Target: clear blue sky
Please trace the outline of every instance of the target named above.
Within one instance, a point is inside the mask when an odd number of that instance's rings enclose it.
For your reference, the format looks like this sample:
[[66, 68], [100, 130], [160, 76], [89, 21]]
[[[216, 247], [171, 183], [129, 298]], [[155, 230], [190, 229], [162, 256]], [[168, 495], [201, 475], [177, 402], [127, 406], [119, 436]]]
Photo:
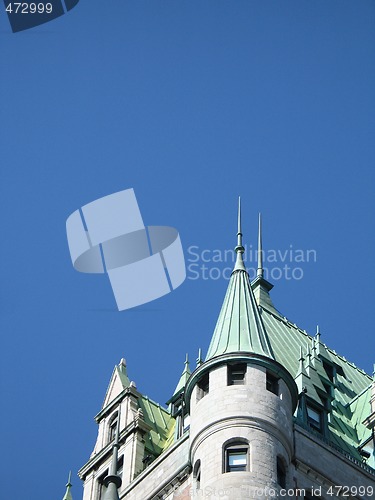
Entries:
[[[66, 241], [65, 222], [68, 215], [84, 204], [122, 189], [134, 187], [146, 224], [178, 227], [187, 259], [190, 246], [223, 251], [235, 245], [237, 195], [243, 196], [243, 237], [248, 246], [256, 243], [257, 212], [264, 213], [264, 249], [316, 251], [316, 262], [290, 264], [304, 270], [300, 280], [274, 279], [273, 301], [285, 316], [312, 334], [319, 322], [323, 341], [369, 373], [374, 359], [374, 231], [375, 3], [371, 0], [149, 0], [83, 0], [68, 14], [41, 27], [13, 35], [4, 11], [0, 12], [0, 62], [2, 274], [1, 284], [2, 496], [16, 500], [49, 500], [62, 498], [68, 470], [73, 469], [73, 500], [82, 498], [81, 484], [75, 473], [88, 460], [97, 434], [93, 416], [99, 411], [113, 367], [123, 357], [127, 358], [129, 375], [141, 391], [162, 404], [169, 399], [180, 375], [186, 351], [194, 361], [199, 346], [206, 352], [226, 288], [226, 279], [187, 279], [179, 289], [156, 301], [123, 313], [117, 312], [108, 278], [77, 273], [72, 267]], [[206, 266], [225, 268], [232, 263], [210, 263]]]

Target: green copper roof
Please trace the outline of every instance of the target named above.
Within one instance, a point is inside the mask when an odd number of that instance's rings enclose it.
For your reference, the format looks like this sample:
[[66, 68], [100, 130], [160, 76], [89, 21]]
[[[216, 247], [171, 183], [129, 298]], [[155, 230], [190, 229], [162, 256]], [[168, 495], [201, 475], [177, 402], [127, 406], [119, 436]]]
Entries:
[[206, 361], [214, 357], [224, 354], [239, 352], [248, 352], [274, 358], [267, 334], [264, 328], [262, 321], [249, 280], [249, 277], [246, 271], [239, 270], [234, 271], [230, 279], [229, 285], [206, 357]]
[[69, 473], [68, 481], [66, 485], [66, 491], [64, 496], [62, 500], [72, 500], [72, 495], [70, 491], [72, 487], [71, 480], [71, 470]]
[[145, 436], [145, 447], [148, 453], [155, 457], [159, 456], [162, 451], [167, 447], [167, 443], [175, 424], [175, 420], [171, 415], [168, 410], [153, 401], [146, 396], [143, 396], [138, 399], [138, 406], [142, 409], [145, 422], [152, 428]]
[[237, 253], [237, 260], [234, 268], [214, 332], [206, 357], [206, 361], [219, 355], [240, 352], [247, 352], [265, 356], [273, 359], [273, 354], [269, 342], [250, 283], [249, 276], [245, 268], [242, 257], [244, 250], [242, 244], [241, 217], [240, 204], [239, 206], [237, 244], [235, 250]]
[[[305, 388], [307, 397], [322, 407], [327, 399], [332, 402], [329, 414], [328, 433], [325, 438], [326, 440], [358, 460], [363, 461], [357, 448], [371, 436], [371, 430], [364, 425], [363, 420], [371, 414], [370, 397], [372, 381], [371, 377], [321, 342], [320, 335], [313, 337], [281, 315], [265, 308], [263, 303], [262, 319], [275, 359], [287, 369], [294, 377], [300, 393]], [[322, 362], [332, 364], [335, 368], [335, 380], [332, 384]]]

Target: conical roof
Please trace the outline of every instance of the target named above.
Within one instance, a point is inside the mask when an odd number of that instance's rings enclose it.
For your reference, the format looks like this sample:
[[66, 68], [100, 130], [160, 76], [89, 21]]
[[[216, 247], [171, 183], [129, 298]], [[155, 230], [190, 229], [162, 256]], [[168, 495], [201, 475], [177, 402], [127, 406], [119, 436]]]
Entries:
[[238, 229], [237, 237], [238, 237], [237, 245], [235, 249], [237, 253], [237, 260], [229, 282], [228, 288], [224, 300], [208, 351], [206, 361], [212, 358], [225, 354], [240, 352], [250, 353], [265, 356], [274, 360], [274, 358], [268, 337], [261, 318], [260, 312], [258, 308], [250, 282], [249, 277], [243, 262], [242, 255], [244, 251], [242, 244], [241, 219], [241, 209], [239, 204]]

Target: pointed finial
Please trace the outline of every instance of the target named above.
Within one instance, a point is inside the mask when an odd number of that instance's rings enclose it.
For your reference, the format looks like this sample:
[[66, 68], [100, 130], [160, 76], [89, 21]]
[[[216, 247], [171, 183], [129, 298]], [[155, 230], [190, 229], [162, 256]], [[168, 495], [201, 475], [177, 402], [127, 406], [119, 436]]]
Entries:
[[298, 374], [306, 374], [304, 366], [304, 363], [305, 359], [303, 355], [303, 350], [301, 346], [300, 348], [299, 366]]
[[303, 372], [304, 366], [303, 364], [305, 359], [303, 355], [303, 351], [302, 347], [300, 347], [300, 351], [299, 364], [299, 368], [300, 372]]
[[300, 354], [299, 361], [302, 361], [303, 362], [305, 358], [304, 359], [302, 346], [300, 346]]
[[184, 364], [184, 371], [183, 373], [189, 372], [190, 373], [189, 365], [188, 354], [187, 352], [186, 355], [186, 356]]
[[196, 364], [198, 368], [202, 363], [203, 363], [201, 351], [201, 348], [199, 348], [198, 352], [198, 356], [196, 360]]
[[311, 360], [311, 350], [309, 345], [307, 343], [306, 355], [307, 363], [310, 364]]
[[257, 277], [258, 277], [262, 278], [264, 273], [263, 268], [263, 260], [262, 239], [262, 220], [261, 213], [259, 213], [258, 220], [258, 250], [257, 254], [258, 262], [257, 273]]
[[65, 494], [63, 498], [63, 500], [72, 500], [72, 496], [70, 490], [72, 488], [71, 479], [71, 471], [69, 471], [68, 480], [68, 481], [66, 485], [66, 490]]
[[318, 345], [320, 342], [321, 332], [320, 334], [320, 329], [319, 325], [317, 325], [316, 330], [316, 341]]
[[238, 222], [237, 241], [237, 246], [242, 246], [242, 237], [241, 218], [241, 199], [239, 196], [238, 203]]
[[317, 362], [321, 361], [320, 360], [318, 356], [318, 339], [316, 338], [312, 338], [312, 362], [314, 367], [316, 366]]
[[239, 196], [238, 205], [238, 221], [237, 242], [237, 246], [235, 247], [235, 251], [237, 254], [236, 262], [233, 271], [242, 270], [246, 271], [246, 269], [244, 265], [242, 254], [244, 253], [244, 248], [242, 244], [242, 239], [241, 218], [241, 200]]

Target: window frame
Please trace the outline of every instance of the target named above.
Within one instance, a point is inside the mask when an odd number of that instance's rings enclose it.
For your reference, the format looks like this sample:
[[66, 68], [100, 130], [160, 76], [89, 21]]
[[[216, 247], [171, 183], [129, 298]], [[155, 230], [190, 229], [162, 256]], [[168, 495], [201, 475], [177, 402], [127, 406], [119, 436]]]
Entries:
[[[323, 435], [324, 435], [324, 430], [325, 426], [324, 421], [324, 410], [308, 402], [307, 401], [306, 408], [307, 423], [309, 427]], [[311, 412], [309, 415], [309, 410], [319, 416], [319, 422], [311, 416]]]
[[287, 473], [287, 468], [285, 462], [285, 461], [281, 456], [277, 456], [276, 464], [277, 474], [277, 483], [281, 488], [286, 489]]
[[324, 359], [322, 360], [323, 368], [329, 381], [334, 385], [336, 382], [337, 377], [337, 373], [336, 366], [333, 364]]
[[209, 372], [206, 372], [197, 383], [197, 401], [199, 401], [203, 398], [209, 394]]
[[107, 444], [108, 443], [112, 442], [115, 438], [116, 434], [117, 423], [118, 419], [118, 411], [116, 411], [111, 417], [108, 422], [107, 440]]
[[[240, 472], [245, 472], [249, 471], [249, 443], [244, 439], [237, 439], [228, 441], [223, 447], [223, 473]], [[230, 458], [232, 454], [242, 455], [245, 459], [245, 464], [236, 465], [230, 464]]]
[[268, 371], [266, 373], [266, 390], [276, 395], [277, 396], [279, 396], [279, 380], [281, 380], [272, 373]]
[[228, 364], [227, 367], [227, 384], [228, 386], [233, 385], [245, 385], [246, 381], [247, 365], [246, 363], [238, 363], [234, 364]]

